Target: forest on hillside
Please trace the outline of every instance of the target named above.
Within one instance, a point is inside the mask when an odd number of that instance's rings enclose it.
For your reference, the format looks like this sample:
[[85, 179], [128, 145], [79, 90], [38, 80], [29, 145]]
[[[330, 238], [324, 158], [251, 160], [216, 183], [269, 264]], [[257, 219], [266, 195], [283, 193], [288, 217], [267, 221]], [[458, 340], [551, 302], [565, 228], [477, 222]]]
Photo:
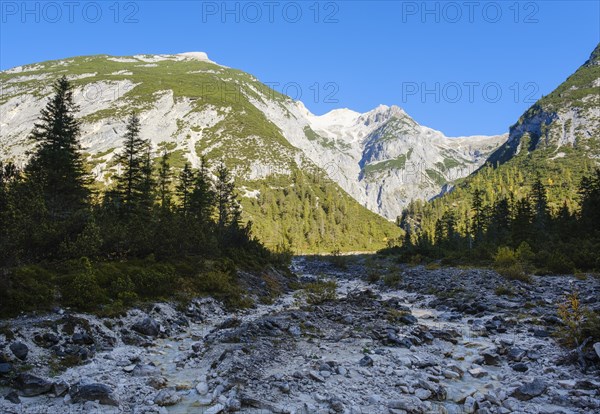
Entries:
[[153, 164], [149, 141], [140, 136], [140, 119], [133, 113], [128, 119], [123, 149], [117, 157], [121, 172], [113, 178], [113, 184], [104, 191], [92, 191], [92, 183], [79, 143], [80, 125], [70, 83], [63, 77], [54, 84], [54, 93], [30, 136], [37, 143], [27, 165], [21, 170], [11, 163], [0, 164], [0, 314], [48, 308], [57, 303], [85, 310], [117, 310], [141, 300], [178, 296], [184, 299], [200, 294], [212, 294], [234, 305], [245, 304], [237, 278], [237, 268], [260, 270], [286, 261], [286, 254], [273, 254], [252, 236], [251, 223], [242, 223], [240, 206], [231, 172], [222, 164], [217, 165], [213, 176], [205, 159], [197, 171], [186, 164], [176, 177], [165, 152], [157, 165]]

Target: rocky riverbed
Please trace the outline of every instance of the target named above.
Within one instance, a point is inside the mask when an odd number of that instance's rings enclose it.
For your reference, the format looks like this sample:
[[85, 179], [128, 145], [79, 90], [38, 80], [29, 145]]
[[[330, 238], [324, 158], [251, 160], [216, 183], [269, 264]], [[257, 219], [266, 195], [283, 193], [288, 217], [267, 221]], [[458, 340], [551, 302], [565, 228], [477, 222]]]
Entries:
[[571, 353], [559, 346], [554, 335], [562, 323], [555, 312], [565, 293], [579, 290], [582, 306], [599, 310], [600, 281], [593, 277], [534, 277], [532, 283], [508, 282], [490, 270], [430, 269], [395, 264], [391, 259], [350, 258], [343, 269], [321, 259], [295, 258], [292, 267], [301, 282], [311, 282], [315, 277], [337, 280], [336, 299], [315, 305], [306, 304], [298, 293], [287, 293], [272, 303], [237, 312], [228, 312], [217, 301], [207, 298], [195, 300], [184, 309], [165, 303], [129, 311], [126, 316], [107, 319], [61, 310], [45, 316], [27, 316], [5, 321], [0, 333], [0, 413], [196, 413], [215, 414], [229, 412], [268, 413], [600, 413], [600, 344], [590, 351]]

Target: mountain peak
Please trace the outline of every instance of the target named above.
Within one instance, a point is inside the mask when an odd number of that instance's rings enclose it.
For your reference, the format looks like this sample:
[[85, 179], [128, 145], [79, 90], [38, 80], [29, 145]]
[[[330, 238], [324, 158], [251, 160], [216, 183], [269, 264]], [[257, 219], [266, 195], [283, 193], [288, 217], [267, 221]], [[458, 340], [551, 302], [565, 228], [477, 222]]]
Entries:
[[179, 53], [178, 56], [180, 56], [191, 59], [210, 62], [213, 63], [208, 57], [207, 53], [195, 51], [196, 52], [187, 52]]

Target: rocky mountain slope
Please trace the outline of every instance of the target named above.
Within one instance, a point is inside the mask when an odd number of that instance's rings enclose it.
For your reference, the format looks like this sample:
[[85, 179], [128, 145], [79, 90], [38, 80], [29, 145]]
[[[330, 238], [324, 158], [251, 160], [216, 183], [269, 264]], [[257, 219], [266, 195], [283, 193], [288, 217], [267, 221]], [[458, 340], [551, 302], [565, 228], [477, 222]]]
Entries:
[[557, 159], [572, 155], [582, 155], [595, 159], [600, 159], [600, 44], [598, 44], [588, 60], [572, 75], [552, 92], [538, 101], [522, 115], [518, 122], [511, 127], [508, 140], [492, 154], [488, 162], [492, 164], [502, 164], [522, 153], [526, 154], [538, 150], [547, 154], [549, 158]]
[[0, 73], [0, 158], [23, 160], [31, 144], [26, 138], [50, 91], [50, 83], [59, 76], [67, 75], [77, 87], [76, 98], [83, 121], [83, 144], [98, 180], [108, 185], [116, 167], [112, 159], [120, 147], [126, 115], [133, 110], [138, 111], [143, 122], [142, 135], [151, 139], [157, 154], [163, 150], [169, 151], [176, 168], [188, 161], [197, 167], [201, 154], [213, 160], [224, 159], [247, 188], [244, 194], [252, 198], [257, 196], [257, 182], [273, 177], [290, 176], [295, 170], [315, 170], [328, 176], [361, 204], [389, 219], [395, 219], [405, 204], [413, 198], [430, 198], [447, 189], [449, 184], [475, 170], [505, 140], [505, 136], [450, 139], [439, 132], [419, 125], [399, 108], [381, 106], [363, 115], [343, 108], [318, 117], [309, 112], [302, 104], [272, 90], [249, 74], [213, 63], [204, 53], [187, 53], [178, 55], [138, 55], [129, 57], [97, 56], [79, 57], [18, 67]]

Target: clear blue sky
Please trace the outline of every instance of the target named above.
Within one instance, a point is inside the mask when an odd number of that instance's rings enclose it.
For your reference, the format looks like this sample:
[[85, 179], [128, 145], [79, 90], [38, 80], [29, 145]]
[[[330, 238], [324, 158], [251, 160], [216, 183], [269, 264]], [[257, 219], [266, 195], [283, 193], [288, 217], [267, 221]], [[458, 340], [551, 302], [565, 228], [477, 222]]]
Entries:
[[586, 60], [600, 39], [600, 9], [598, 1], [458, 1], [454, 2], [392, 1], [301, 1], [212, 2], [190, 1], [122, 1], [27, 2], [2, 0], [0, 23], [0, 69], [4, 70], [18, 65], [73, 56], [97, 54], [128, 55], [143, 53], [175, 53], [189, 51], [204, 51], [216, 62], [252, 73], [264, 82], [280, 83], [275, 88], [296, 97], [299, 86], [304, 103], [314, 112], [320, 114], [339, 107], [347, 107], [362, 113], [380, 104], [400, 105], [417, 121], [452, 136], [503, 133], [534, 100], [551, 91]]

